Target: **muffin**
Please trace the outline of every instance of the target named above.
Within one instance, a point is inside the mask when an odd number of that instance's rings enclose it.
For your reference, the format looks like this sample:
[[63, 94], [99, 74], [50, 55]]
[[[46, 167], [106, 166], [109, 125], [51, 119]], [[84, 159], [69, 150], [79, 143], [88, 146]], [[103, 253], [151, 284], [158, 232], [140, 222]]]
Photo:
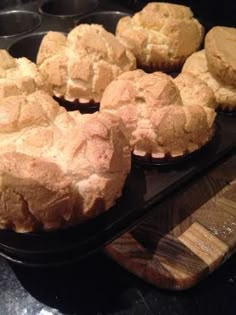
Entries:
[[20, 232], [28, 232], [41, 229], [48, 230], [79, 223], [87, 219], [95, 216], [109, 209], [121, 195], [123, 186], [127, 175], [130, 169], [130, 149], [124, 125], [120, 119], [108, 113], [80, 114], [79, 111], [68, 112], [54, 101], [50, 96], [43, 92], [36, 92], [27, 96], [11, 96], [0, 100], [0, 116], [5, 118], [0, 123], [0, 142], [1, 146], [0, 159], [0, 228], [8, 228]]
[[81, 24], [73, 29], [67, 36], [57, 32], [49, 32], [43, 39], [38, 52], [37, 60], [40, 70], [48, 76], [53, 88], [53, 92], [56, 97], [64, 99], [70, 102], [77, 102], [81, 103], [100, 102], [101, 97], [107, 85], [121, 73], [128, 70], [135, 69], [136, 65], [135, 57], [116, 39], [114, 35], [108, 32], [100, 25], [95, 25]]
[[160, 70], [170, 72], [179, 70], [188, 56], [189, 56], [199, 48], [202, 40], [204, 31], [202, 26], [197, 19], [193, 18], [193, 14], [189, 7], [168, 3], [153, 2], [146, 5], [143, 10], [137, 13], [132, 17], [129, 16], [121, 18], [117, 26], [116, 35], [120, 42], [133, 52], [137, 60], [138, 66], [148, 71]]
[[157, 159], [162, 159], [169, 156], [174, 157], [183, 156], [198, 149], [208, 142], [212, 137], [214, 131], [213, 124], [215, 116], [215, 111], [210, 108], [198, 105], [184, 106], [179, 91], [170, 76], [159, 72], [147, 74], [141, 70], [134, 71], [125, 73], [120, 76], [107, 87], [103, 95], [100, 106], [100, 112], [106, 112], [113, 113], [121, 117], [128, 131], [131, 148], [134, 155], [145, 158], [150, 156], [154, 162]]
[[38, 90], [42, 90], [52, 95], [52, 90], [47, 78], [38, 68], [35, 64], [26, 58], [14, 58], [5, 50], [0, 50], [0, 99], [5, 97], [17, 95], [27, 95], [34, 92]]
[[236, 28], [228, 27], [216, 26], [211, 29], [207, 34], [205, 40], [205, 51], [208, 67], [213, 76], [222, 81], [227, 85], [231, 85], [236, 87]]
[[186, 61], [183, 67], [182, 72], [184, 73], [188, 72], [193, 74], [205, 82], [214, 92], [217, 104], [217, 108], [230, 111], [234, 111], [236, 108], [236, 86], [227, 84], [213, 76], [209, 70], [207, 61], [205, 53], [205, 49], [195, 53], [190, 56]]
[[186, 73], [181, 73], [173, 80], [175, 84], [178, 88], [184, 105], [189, 106], [195, 105], [199, 105], [209, 107], [215, 109], [217, 105], [214, 92], [213, 91], [204, 81], [200, 79], [192, 73]]

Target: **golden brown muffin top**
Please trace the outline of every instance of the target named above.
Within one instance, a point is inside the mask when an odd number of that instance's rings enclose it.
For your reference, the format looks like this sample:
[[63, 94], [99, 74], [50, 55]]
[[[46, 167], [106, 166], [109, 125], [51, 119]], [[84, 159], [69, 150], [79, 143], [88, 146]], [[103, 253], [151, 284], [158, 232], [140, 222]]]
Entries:
[[39, 69], [35, 64], [26, 58], [14, 58], [5, 50], [0, 50], [0, 98], [8, 97], [9, 96], [25, 94], [26, 95], [34, 92], [38, 90], [42, 90], [52, 95], [52, 90], [47, 78]]
[[205, 38], [205, 50], [208, 66], [211, 73], [218, 79], [230, 85], [236, 86], [236, 28], [217, 26], [211, 29], [207, 34]]
[[68, 112], [44, 92], [36, 92], [27, 96], [11, 96], [0, 100], [0, 142], [1, 146], [0, 159], [0, 227], [5, 228], [9, 227], [17, 231], [26, 232], [41, 226], [45, 229], [52, 229], [62, 226], [76, 223], [98, 214], [110, 208], [121, 194], [124, 182], [130, 167], [130, 149], [124, 125], [120, 119], [108, 113], [98, 113], [83, 115], [78, 112]]
[[166, 3], [156, 3], [148, 3], [143, 9], [132, 17], [125, 17], [121, 18], [117, 26], [116, 35], [123, 44], [133, 52], [137, 59], [138, 64], [142, 66], [146, 66], [157, 70], [161, 69], [161, 70], [165, 69], [169, 71], [174, 70], [176, 66], [180, 67], [186, 58], [192, 53], [197, 50], [201, 42], [203, 35], [203, 28], [199, 22], [194, 18], [191, 9], [185, 6]]
[[136, 68], [136, 61], [132, 53], [127, 50], [115, 37], [114, 35], [106, 31], [101, 25], [94, 25], [82, 24], [74, 28], [67, 36], [56, 32], [49, 32], [43, 39], [37, 57], [37, 62], [41, 70], [46, 73], [53, 87], [53, 92], [57, 97], [61, 97], [69, 101], [74, 101], [78, 100], [82, 103], [87, 103], [90, 101], [99, 102], [106, 86], [122, 72]]
[[235, 110], [236, 106], [236, 87], [232, 85], [227, 84], [213, 76], [208, 67], [207, 58], [206, 60], [205, 49], [195, 53], [190, 56], [186, 61], [182, 69], [182, 72], [186, 73], [186, 72], [194, 74], [196, 76], [206, 83], [214, 92], [217, 104], [217, 107], [227, 110]]
[[128, 131], [131, 147], [135, 155], [141, 156], [150, 155], [154, 158], [162, 158], [167, 155], [176, 156], [183, 155], [197, 149], [207, 142], [212, 137], [215, 114], [213, 109], [199, 105], [184, 106], [178, 89], [171, 77], [163, 73], [159, 72], [147, 74], [140, 70], [125, 73], [120, 76], [107, 87], [103, 95], [100, 106], [100, 111], [113, 113], [121, 117]]

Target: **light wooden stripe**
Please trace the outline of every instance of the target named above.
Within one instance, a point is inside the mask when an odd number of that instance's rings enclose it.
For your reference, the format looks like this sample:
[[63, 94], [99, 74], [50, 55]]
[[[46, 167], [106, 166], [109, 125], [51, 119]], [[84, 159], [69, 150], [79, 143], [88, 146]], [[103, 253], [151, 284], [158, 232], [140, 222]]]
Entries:
[[222, 205], [223, 206], [228, 207], [226, 208], [231, 208], [233, 216], [234, 214], [236, 219], [236, 202], [233, 201], [223, 197], [221, 199], [220, 197], [217, 201], [217, 203]]
[[212, 234], [204, 227], [197, 222], [195, 222], [181, 235], [177, 238], [196, 255], [204, 261], [209, 267], [211, 271], [215, 269], [217, 265], [221, 262], [223, 258], [229, 249], [228, 245], [223, 242], [218, 238]]
[[[163, 263], [162, 261], [162, 266], [168, 271], [169, 271], [173, 278], [176, 279], [181, 280], [179, 281], [183, 280], [188, 279], [190, 278], [190, 274], [179, 269], [174, 266], [169, 265], [171, 264]], [[193, 277], [194, 275], [194, 271], [192, 275]]]

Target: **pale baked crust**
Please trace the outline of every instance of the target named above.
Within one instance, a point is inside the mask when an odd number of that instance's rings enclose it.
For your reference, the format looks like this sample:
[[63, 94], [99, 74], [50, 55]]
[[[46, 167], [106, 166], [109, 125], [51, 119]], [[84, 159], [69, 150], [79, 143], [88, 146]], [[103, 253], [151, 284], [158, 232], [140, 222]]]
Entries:
[[143, 9], [132, 17], [125, 17], [121, 18], [117, 26], [116, 33], [117, 38], [129, 49], [133, 52], [137, 59], [137, 65], [150, 70], [158, 70], [173, 71], [180, 68], [188, 56], [198, 49], [203, 37], [203, 28], [199, 22], [194, 18], [191, 9], [185, 6], [167, 3], [156, 3], [148, 3]]
[[216, 101], [218, 105], [217, 107], [227, 110], [235, 110], [236, 106], [236, 87], [232, 85], [225, 84], [224, 82], [217, 79], [210, 73], [207, 62], [205, 54], [205, 49], [195, 53], [190, 56], [186, 61], [183, 67], [182, 72], [186, 73], [187, 72], [191, 73], [195, 75], [202, 80], [207, 83], [208, 86], [214, 91], [215, 95]]
[[215, 77], [229, 85], [232, 85], [236, 87], [236, 28], [217, 26], [211, 29], [207, 34], [205, 38], [205, 52], [207, 60], [209, 70]]
[[214, 92], [213, 91], [204, 81], [200, 79], [192, 73], [186, 73], [180, 73], [174, 80], [175, 85], [178, 87], [184, 105], [188, 106], [197, 105], [205, 106], [211, 108], [216, 109], [217, 105]]
[[34, 92], [38, 90], [42, 90], [52, 95], [52, 90], [47, 78], [38, 68], [35, 64], [26, 58], [14, 58], [5, 50], [0, 50], [0, 98], [16, 95], [20, 95], [22, 94], [27, 95]]
[[81, 24], [72, 30], [67, 37], [57, 32], [49, 32], [43, 39], [38, 53], [37, 60], [41, 70], [48, 75], [53, 87], [54, 95], [58, 97], [72, 102], [77, 100], [82, 103], [87, 103], [91, 101], [95, 102], [99, 102], [103, 92], [107, 85], [121, 73], [128, 70], [135, 69], [136, 65], [135, 57], [116, 39], [114, 35], [104, 30], [103, 26], [97, 25], [93, 25]]
[[150, 155], [154, 158], [163, 158], [168, 155], [173, 157], [180, 156], [193, 151], [199, 148], [207, 142], [212, 137], [215, 114], [214, 110], [200, 105], [184, 106], [181, 99], [179, 91], [177, 87], [169, 76], [159, 72], [147, 74], [140, 70], [130, 72], [124, 73], [109, 85], [106, 89], [103, 95], [100, 106], [100, 111], [113, 113], [121, 117], [125, 124], [129, 133], [130, 143], [134, 154], [140, 156]]
[[41, 227], [42, 224], [45, 229], [49, 229], [58, 227], [71, 218], [73, 209], [72, 206], [73, 204], [70, 179], [66, 177], [58, 166], [41, 158], [34, 158], [24, 154], [13, 152], [10, 152], [0, 155], [0, 228], [8, 228], [13, 229], [19, 232], [28, 232]]
[[68, 112], [57, 104], [50, 96], [42, 92], [37, 92], [27, 96], [13, 96], [0, 100], [0, 116], [5, 118], [0, 121], [0, 142], [1, 146], [0, 161], [0, 227], [13, 229], [19, 232], [28, 232], [41, 227], [47, 230], [77, 223], [99, 214], [110, 208], [121, 194], [126, 177], [130, 169], [130, 149], [124, 125], [120, 119], [108, 113], [99, 113], [83, 115], [78, 112]]

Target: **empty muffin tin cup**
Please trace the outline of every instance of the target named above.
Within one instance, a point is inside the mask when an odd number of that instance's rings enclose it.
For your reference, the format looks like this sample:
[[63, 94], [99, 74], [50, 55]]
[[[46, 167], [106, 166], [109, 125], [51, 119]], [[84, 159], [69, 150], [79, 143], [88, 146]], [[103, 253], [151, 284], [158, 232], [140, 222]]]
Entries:
[[79, 17], [78, 24], [99, 24], [103, 26], [106, 30], [114, 34], [115, 34], [117, 24], [119, 20], [123, 17], [131, 15], [127, 12], [113, 11], [98, 11], [100, 12], [96, 12], [88, 14], [80, 18]]
[[5, 9], [8, 5], [8, 0], [1, 0], [0, 3], [0, 10]]
[[65, 19], [68, 18], [75, 18], [88, 13], [95, 10], [100, 2], [97, 0], [46, 0], [42, 5], [39, 10], [41, 14], [52, 16]]
[[10, 11], [6, 11], [0, 12], [0, 38], [8, 38], [27, 33], [32, 31], [36, 29], [40, 25], [42, 21], [42, 17], [36, 12], [27, 11], [21, 10], [8, 10]]
[[16, 40], [8, 47], [8, 51], [13, 57], [18, 58], [25, 57], [34, 62], [36, 62], [37, 55], [42, 39], [47, 33], [48, 32], [37, 32], [39, 33], [34, 33], [26, 35], [23, 36]]

